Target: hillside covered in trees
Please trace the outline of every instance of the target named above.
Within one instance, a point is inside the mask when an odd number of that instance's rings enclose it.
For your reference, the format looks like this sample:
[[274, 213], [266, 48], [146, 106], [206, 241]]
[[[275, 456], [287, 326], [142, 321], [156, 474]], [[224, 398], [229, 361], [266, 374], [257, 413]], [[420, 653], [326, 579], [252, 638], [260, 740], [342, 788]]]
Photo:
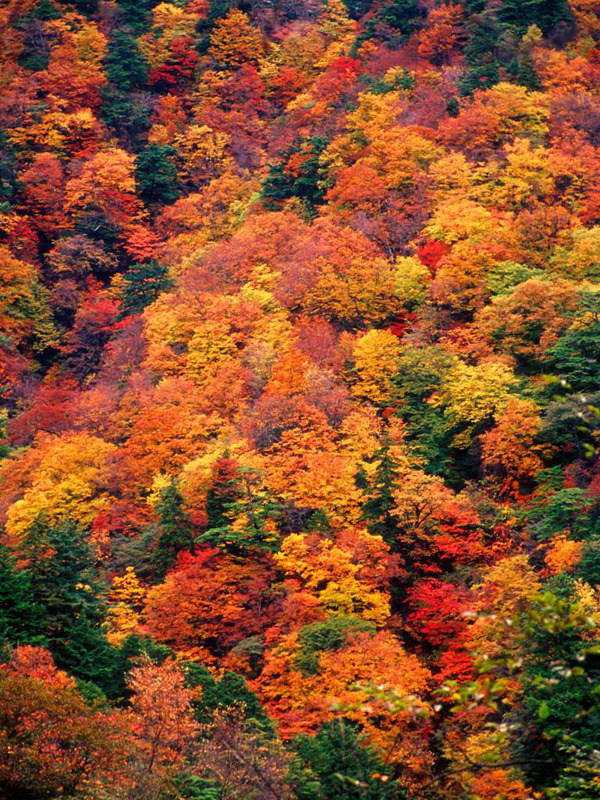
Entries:
[[12, 800], [598, 800], [600, 792], [600, 0], [542, 0], [3, 0], [0, 14], [0, 799]]

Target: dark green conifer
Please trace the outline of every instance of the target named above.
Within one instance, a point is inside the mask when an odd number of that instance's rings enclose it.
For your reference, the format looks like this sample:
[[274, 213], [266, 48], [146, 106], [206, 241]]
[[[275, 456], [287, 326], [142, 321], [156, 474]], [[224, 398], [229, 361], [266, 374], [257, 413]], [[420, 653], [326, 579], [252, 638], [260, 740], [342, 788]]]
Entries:
[[6, 547], [0, 545], [0, 645], [7, 643], [16, 645], [21, 644], [34, 644], [41, 645], [45, 644], [44, 634], [46, 623], [44, 610], [40, 603], [36, 602], [33, 594], [31, 576], [27, 571], [17, 569], [15, 560]]
[[155, 557], [155, 561], [160, 577], [164, 576], [175, 562], [179, 553], [186, 550], [194, 553], [194, 532], [192, 523], [183, 498], [177, 485], [174, 481], [161, 492], [161, 499], [158, 505], [159, 519], [159, 536], [157, 542]]
[[292, 769], [292, 779], [297, 800], [403, 800], [405, 793], [391, 777], [389, 767], [375, 750], [367, 745], [354, 726], [344, 720], [334, 720], [326, 723], [316, 736], [298, 736], [292, 744], [297, 758]]
[[173, 160], [177, 153], [175, 148], [168, 145], [149, 144], [136, 158], [136, 181], [138, 185], [138, 191], [143, 200], [148, 204], [159, 203], [173, 203], [180, 195], [177, 169]]
[[94, 683], [108, 696], [113, 696], [115, 691], [115, 672], [117, 668], [117, 650], [109, 645], [102, 629], [106, 611], [102, 588], [93, 576], [94, 555], [84, 532], [69, 520], [52, 525], [40, 517], [26, 534], [19, 550], [19, 556], [27, 562], [26, 571], [30, 578], [32, 600], [44, 609], [45, 619], [44, 634], [57, 665], [80, 679]]
[[158, 297], [160, 293], [169, 289], [171, 284], [167, 268], [153, 259], [143, 264], [136, 263], [132, 264], [123, 276], [124, 287], [122, 295], [120, 316], [124, 317], [129, 315], [140, 313]]

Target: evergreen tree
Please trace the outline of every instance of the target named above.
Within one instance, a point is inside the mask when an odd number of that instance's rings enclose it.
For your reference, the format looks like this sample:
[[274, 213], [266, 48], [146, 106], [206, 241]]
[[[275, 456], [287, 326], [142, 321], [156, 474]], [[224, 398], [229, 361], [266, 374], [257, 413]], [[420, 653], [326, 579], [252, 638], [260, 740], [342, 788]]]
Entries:
[[518, 65], [516, 78], [518, 83], [531, 91], [539, 91], [543, 88], [536, 71], [531, 53], [526, 51], [520, 54], [518, 61]]
[[132, 264], [123, 276], [124, 285], [121, 302], [121, 318], [133, 314], [140, 313], [157, 298], [160, 293], [169, 289], [172, 285], [167, 268], [153, 260], [142, 264], [136, 263]]
[[196, 718], [202, 724], [208, 724], [217, 709], [244, 706], [244, 717], [259, 722], [264, 729], [272, 729], [272, 725], [256, 694], [249, 689], [245, 679], [239, 674], [228, 671], [219, 679], [215, 678], [205, 666], [192, 662], [182, 665], [189, 688], [201, 687], [202, 691], [199, 700], [195, 701], [194, 706]]
[[[600, 303], [595, 293], [583, 292], [581, 306], [578, 316], [580, 323], [569, 330], [545, 353], [545, 360], [550, 364], [552, 371], [558, 373], [568, 385], [569, 391], [587, 393], [598, 391], [600, 384]], [[585, 320], [586, 324], [581, 324]]]
[[[597, 627], [574, 593], [574, 583], [560, 575], [557, 584], [537, 598], [522, 620], [523, 640], [526, 656], [522, 682], [524, 693], [523, 707], [527, 716], [514, 747], [516, 757], [523, 762], [528, 783], [541, 790], [548, 789], [548, 796], [565, 798], [582, 797], [590, 800], [598, 794], [565, 794], [564, 790], [570, 784], [573, 789], [583, 787], [594, 775], [594, 755], [600, 748], [600, 657], [589, 643], [590, 635]], [[595, 777], [597, 783], [600, 772], [598, 768]]]
[[131, 95], [122, 93], [113, 84], [107, 84], [101, 91], [102, 103], [99, 112], [104, 121], [114, 129], [127, 148], [138, 152], [145, 142], [145, 134], [149, 126], [150, 114], [148, 102], [143, 102], [137, 95], [134, 99]]
[[162, 491], [160, 503], [158, 504], [159, 520], [159, 536], [157, 542], [155, 556], [155, 561], [160, 577], [164, 576], [175, 562], [179, 553], [185, 550], [194, 551], [194, 544], [193, 525], [186, 509], [184, 500], [175, 482], [172, 482], [167, 488]]
[[574, 569], [574, 575], [578, 577], [595, 588], [600, 587], [600, 539], [595, 537], [584, 543], [583, 552], [581, 559]]
[[270, 550], [278, 549], [280, 539], [275, 525], [281, 520], [282, 508], [262, 487], [261, 476], [254, 470], [236, 466], [231, 474], [224, 468], [209, 491], [207, 499], [207, 512], [209, 520], [218, 523], [208, 528], [196, 541], [217, 545], [237, 554], [243, 554], [246, 548], [254, 548]]
[[535, 24], [541, 29], [543, 33], [547, 34], [560, 22], [573, 23], [573, 15], [566, 0], [503, 0], [498, 13], [500, 22], [515, 29], [520, 33], [524, 33], [528, 27]]
[[393, 494], [398, 487], [398, 466], [391, 452], [391, 442], [388, 436], [385, 436], [381, 447], [374, 454], [377, 464], [373, 480], [370, 485], [366, 484], [367, 499], [363, 505], [362, 519], [366, 521], [369, 532], [374, 535], [379, 535], [391, 546], [395, 546], [397, 534], [397, 523], [391, 512], [394, 506]]
[[207, 13], [199, 18], [196, 27], [197, 38], [196, 47], [198, 53], [203, 54], [208, 51], [210, 44], [210, 34], [217, 20], [227, 15], [231, 8], [236, 5], [235, 0], [209, 0], [208, 9]]
[[107, 641], [102, 630], [106, 609], [101, 588], [93, 577], [93, 555], [84, 533], [69, 521], [52, 526], [40, 517], [27, 533], [19, 549], [19, 556], [27, 561], [26, 571], [30, 577], [32, 600], [44, 609], [45, 617], [45, 636], [58, 666], [79, 678], [97, 684], [109, 697], [114, 695], [118, 653]]
[[172, 160], [177, 154], [176, 148], [166, 145], [151, 144], [142, 151], [136, 158], [136, 179], [139, 189], [139, 194], [146, 203], [172, 203], [179, 197], [178, 176], [176, 167]]
[[149, 28], [152, 17], [151, 14], [153, 8], [158, 4], [159, 0], [119, 0], [119, 7], [122, 13], [122, 19], [124, 23], [138, 33], [143, 33]]
[[241, 489], [239, 481], [239, 465], [226, 454], [218, 460], [214, 466], [212, 483], [207, 493], [206, 503], [207, 529], [220, 529], [228, 526], [230, 519], [229, 512], [232, 504], [239, 500], [241, 496]]
[[5, 129], [0, 129], [0, 201], [11, 201], [18, 187], [17, 172], [17, 161], [13, 146]]
[[359, 20], [369, 9], [370, 4], [368, 0], [344, 0], [347, 9], [350, 17], [355, 20]]
[[[7, 434], [7, 425], [8, 415], [6, 411], [0, 411], [0, 462], [4, 459], [8, 457], [11, 451], [11, 447], [8, 443]], [[0, 389], [0, 396], [2, 393], [2, 389]]]
[[136, 89], [144, 88], [147, 82], [148, 68], [148, 63], [140, 51], [136, 39], [125, 31], [119, 30], [110, 39], [107, 53], [104, 64], [105, 72], [109, 81], [124, 95]]
[[4, 546], [0, 546], [0, 646], [5, 643], [18, 644], [34, 644], [41, 645], [45, 644], [44, 632], [46, 625], [44, 609], [33, 597], [31, 575], [26, 571], [17, 569], [15, 559]]
[[26, 18], [17, 23], [17, 27], [25, 28], [25, 34], [23, 43], [23, 47], [18, 57], [18, 63], [21, 68], [33, 72], [40, 72], [46, 70], [48, 67], [50, 55], [50, 49], [46, 37], [39, 35], [40, 22], [34, 19], [27, 20]]
[[449, 368], [452, 360], [449, 354], [436, 347], [406, 348], [398, 360], [398, 370], [393, 379], [396, 390], [395, 403], [401, 411], [402, 420], [407, 423], [407, 432], [406, 441], [413, 453], [423, 460], [424, 469], [429, 473], [442, 475], [450, 480], [455, 479], [454, 466], [450, 460], [449, 450], [451, 437], [441, 409], [432, 407], [426, 400], [439, 388], [444, 375]]
[[60, 19], [62, 15], [60, 10], [49, 0], [41, 0], [36, 6], [31, 15], [36, 19], [44, 21]]
[[105, 121], [117, 131], [120, 137], [128, 147], [137, 148], [141, 143], [142, 136], [149, 124], [149, 110], [135, 94], [146, 87], [149, 67], [148, 63], [140, 51], [136, 39], [126, 30], [119, 30], [111, 37], [104, 65], [109, 83], [101, 89], [102, 105], [99, 113]]
[[474, 90], [489, 88], [498, 82], [500, 77], [500, 49], [505, 31], [497, 19], [496, 9], [486, 9], [483, 13], [472, 16], [467, 26], [469, 33], [469, 39], [464, 49], [465, 61], [467, 71], [459, 86], [459, 90], [462, 95], [471, 94]]
[[326, 723], [316, 737], [299, 736], [292, 742], [296, 757], [292, 770], [292, 780], [297, 800], [400, 800], [406, 796], [404, 790], [391, 777], [389, 768], [374, 749], [365, 744], [354, 726], [343, 720], [335, 720]]
[[393, 0], [383, 5], [378, 13], [380, 21], [385, 25], [400, 33], [403, 38], [409, 38], [418, 26], [420, 15], [420, 10], [418, 4], [415, 0]]
[[295, 667], [301, 671], [303, 675], [313, 675], [318, 673], [320, 667], [319, 654], [326, 651], [338, 650], [342, 648], [352, 633], [361, 632], [367, 632], [373, 635], [376, 631], [376, 626], [372, 622], [353, 615], [341, 614], [332, 616], [325, 620], [309, 624], [301, 629], [298, 635], [300, 651], [295, 661]]
[[[328, 143], [327, 138], [314, 136], [302, 142], [283, 153], [281, 162], [270, 166], [268, 174], [262, 186], [262, 197], [266, 208], [270, 210], [276, 210], [280, 208], [283, 201], [292, 197], [297, 197], [303, 201], [309, 216], [315, 216], [316, 208], [323, 203], [325, 194], [323, 181], [325, 174], [320, 158]], [[285, 168], [291, 157], [301, 152], [305, 157], [300, 171], [292, 173]]]
[[354, 49], [358, 48], [363, 43], [371, 39], [379, 39], [397, 44], [407, 41], [418, 28], [421, 21], [421, 13], [418, 2], [414, 0], [389, 0], [389, 2], [382, 4], [374, 14], [364, 23], [362, 31], [357, 38]]
[[83, 14], [90, 16], [94, 14], [98, 11], [99, 4], [99, 0], [73, 0], [73, 4], [78, 11]]

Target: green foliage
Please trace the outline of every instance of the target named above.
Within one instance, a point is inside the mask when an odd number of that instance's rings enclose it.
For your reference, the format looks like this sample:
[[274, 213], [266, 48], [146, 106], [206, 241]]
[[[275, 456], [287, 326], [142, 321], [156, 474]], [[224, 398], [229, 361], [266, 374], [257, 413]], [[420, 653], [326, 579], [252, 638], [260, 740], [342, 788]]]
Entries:
[[[7, 439], [7, 425], [8, 415], [5, 410], [0, 412], [0, 462], [9, 456], [11, 449]], [[2, 387], [0, 387], [0, 398], [2, 395]]]
[[147, 30], [151, 21], [151, 13], [153, 8], [157, 5], [159, 0], [119, 0], [119, 7], [122, 13], [122, 21], [133, 30], [138, 33], [142, 33]]
[[177, 169], [172, 159], [177, 155], [176, 149], [167, 145], [150, 144], [136, 158], [136, 181], [139, 187], [138, 191], [143, 200], [148, 204], [159, 203], [172, 203], [179, 197], [180, 191], [178, 184], [178, 178]]
[[446, 106], [446, 111], [449, 117], [457, 117], [460, 112], [460, 106], [457, 97], [452, 97], [448, 102]]
[[199, 18], [196, 27], [196, 32], [198, 37], [196, 43], [196, 48], [199, 53], [203, 54], [207, 52], [210, 45], [210, 34], [217, 20], [227, 15], [230, 9], [237, 6], [236, 0], [209, 0], [207, 13]]
[[540, 789], [552, 786], [567, 779], [576, 783], [590, 778], [587, 769], [581, 769], [582, 756], [600, 748], [600, 658], [596, 648], [589, 646], [589, 635], [597, 627], [576, 597], [563, 597], [545, 591], [534, 602], [522, 620], [523, 638], [526, 656], [523, 678], [524, 690], [523, 706], [528, 715], [528, 720], [515, 744], [515, 754], [525, 762], [525, 773], [531, 783]]
[[421, 21], [421, 13], [418, 3], [413, 0], [388, 0], [364, 23], [363, 28], [356, 41], [357, 46], [370, 39], [378, 39], [398, 44], [406, 41], [418, 28]]
[[119, 136], [128, 147], [135, 151], [140, 149], [144, 142], [144, 135], [149, 125], [150, 114], [149, 107], [138, 99], [123, 93], [109, 83], [101, 90], [102, 104], [99, 112], [104, 121], [118, 132]]
[[99, 5], [99, 0], [73, 0], [73, 4], [77, 10], [83, 14], [90, 16], [94, 14], [98, 11]]
[[469, 34], [469, 39], [464, 49], [465, 61], [468, 70], [459, 85], [460, 95], [467, 95], [478, 89], [488, 89], [500, 80], [500, 49], [503, 33], [503, 29], [498, 20], [494, 10], [488, 9], [484, 13], [470, 18], [467, 27]]
[[[548, 406], [544, 419], [544, 427], [540, 435], [541, 440], [562, 449], [563, 459], [568, 458], [575, 452], [578, 458], [592, 458], [595, 453], [597, 431], [600, 424], [600, 413], [598, 409], [600, 402], [600, 392], [585, 396], [575, 395], [559, 399]], [[554, 381], [548, 386], [554, 395], [557, 388], [564, 388]]]
[[393, 80], [385, 78], [375, 79], [370, 76], [361, 76], [361, 82], [366, 84], [369, 92], [378, 95], [386, 94], [393, 91], [403, 90], [411, 93], [417, 83], [416, 75], [410, 69], [403, 68], [394, 75]]
[[391, 453], [391, 443], [388, 437], [383, 440], [381, 448], [373, 454], [377, 464], [373, 479], [370, 484], [366, 483], [362, 491], [368, 496], [363, 505], [362, 519], [367, 522], [368, 529], [371, 534], [380, 536], [392, 547], [396, 542], [398, 530], [397, 521], [391, 512], [395, 505], [394, 496], [395, 490], [399, 488], [399, 478], [398, 465]]
[[497, 295], [510, 294], [515, 287], [531, 278], [544, 276], [544, 270], [537, 269], [523, 264], [508, 261], [497, 263], [492, 270], [487, 274], [486, 281], [487, 286], [492, 294]]
[[528, 27], [535, 24], [547, 35], [559, 22], [570, 23], [574, 20], [568, 3], [564, 0], [503, 0], [498, 12], [499, 20], [504, 24], [513, 28], [520, 33], [524, 33]]
[[185, 774], [175, 776], [172, 780], [175, 790], [174, 798], [178, 800], [221, 800], [222, 796], [222, 789], [216, 784], [211, 781], [199, 777], [195, 775]]
[[160, 293], [169, 289], [172, 283], [169, 277], [167, 268], [153, 259], [143, 264], [136, 263], [132, 264], [123, 276], [124, 285], [121, 302], [121, 317], [140, 313], [158, 297]]
[[[320, 157], [327, 146], [328, 138], [313, 136], [291, 148], [282, 155], [282, 159], [279, 163], [270, 165], [268, 174], [262, 186], [262, 196], [265, 207], [269, 210], [276, 210], [280, 208], [283, 201], [293, 197], [299, 198], [304, 204], [309, 215], [315, 215], [317, 207], [323, 203], [325, 192], [323, 181], [326, 175], [325, 171], [320, 161]], [[290, 158], [299, 153], [304, 156], [301, 168], [293, 171], [286, 169]]]
[[207, 503], [208, 530], [199, 536], [196, 541], [222, 547], [234, 553], [241, 554], [248, 548], [271, 550], [278, 550], [280, 538], [276, 530], [276, 524], [281, 520], [282, 506], [272, 498], [262, 485], [262, 476], [253, 469], [237, 466], [231, 476], [223, 475], [223, 482], [216, 481], [208, 492]]
[[62, 15], [60, 10], [49, 0], [41, 0], [35, 7], [32, 13], [32, 16], [37, 19], [42, 21], [60, 19]]
[[158, 505], [159, 521], [159, 532], [154, 559], [159, 575], [164, 576], [168, 570], [175, 562], [178, 554], [185, 550], [194, 551], [194, 533], [193, 526], [183, 498], [175, 482], [173, 482], [161, 492], [161, 498]]
[[375, 750], [366, 745], [354, 726], [343, 720], [336, 720], [325, 724], [315, 737], [299, 736], [292, 742], [296, 757], [291, 772], [291, 779], [297, 800], [401, 800], [406, 794], [390, 776], [389, 768]]
[[357, 20], [361, 18], [369, 9], [369, 0], [344, 0], [345, 5], [351, 18]]
[[558, 374], [567, 385], [571, 391], [584, 393], [597, 391], [600, 384], [600, 306], [597, 293], [583, 293], [582, 298], [582, 305], [578, 318], [570, 329], [546, 352], [545, 357], [552, 371]]
[[115, 224], [107, 219], [103, 212], [100, 210], [91, 209], [86, 212], [78, 216], [74, 227], [77, 233], [82, 233], [97, 242], [100, 242], [110, 250], [116, 247], [119, 240], [120, 228]]
[[377, 629], [373, 623], [353, 615], [338, 615], [330, 617], [323, 621], [312, 623], [302, 628], [298, 635], [300, 646], [300, 651], [295, 661], [295, 667], [305, 675], [313, 675], [318, 673], [320, 665], [319, 656], [321, 652], [341, 649], [351, 635], [358, 632], [367, 632], [373, 635]]
[[543, 87], [537, 73], [533, 59], [529, 52], [523, 52], [518, 59], [518, 65], [516, 78], [517, 82], [531, 91], [540, 91]]
[[104, 64], [105, 72], [108, 79], [118, 90], [122, 95], [137, 89], [141, 89], [146, 86], [148, 70], [148, 63], [140, 51], [136, 39], [125, 31], [119, 30], [110, 39], [107, 53]]
[[108, 697], [115, 695], [117, 686], [118, 655], [116, 649], [109, 645], [102, 631], [105, 611], [102, 589], [94, 578], [93, 569], [94, 561], [92, 551], [82, 531], [69, 521], [52, 526], [40, 518], [27, 533], [19, 549], [19, 557], [27, 561], [26, 571], [30, 581], [32, 601], [43, 608], [45, 616], [44, 634], [57, 665], [79, 678], [97, 684]]
[[32, 33], [25, 39], [25, 46], [19, 56], [18, 63], [22, 69], [32, 72], [42, 72], [48, 68], [50, 51], [45, 41], [38, 42]]
[[31, 644], [42, 645], [46, 642], [43, 633], [46, 628], [46, 623], [44, 609], [42, 605], [36, 601], [33, 595], [31, 575], [27, 571], [17, 569], [15, 559], [4, 546], [0, 546], [0, 644], [8, 642], [15, 645], [22, 644]]
[[18, 187], [17, 172], [17, 162], [15, 152], [5, 129], [0, 129], [0, 199], [5, 200], [12, 200]]
[[229, 510], [232, 505], [241, 498], [242, 493], [239, 478], [239, 465], [226, 455], [215, 464], [212, 484], [207, 493], [206, 503], [207, 525], [209, 530], [213, 528], [218, 529], [228, 526], [229, 521]]
[[555, 491], [547, 491], [543, 482], [539, 489], [535, 500], [529, 508], [524, 510], [524, 517], [528, 524], [528, 529], [532, 537], [540, 541], [544, 541], [559, 533], [569, 530], [573, 539], [586, 539], [592, 536], [600, 534], [600, 509], [597, 503], [583, 489], [576, 487], [562, 487]]
[[575, 568], [574, 574], [593, 587], [600, 586], [600, 538], [593, 538], [584, 543], [582, 556], [580, 561]]
[[401, 418], [408, 424], [407, 441], [414, 454], [424, 460], [424, 468], [429, 472], [446, 476], [451, 474], [450, 451], [451, 435], [447, 427], [442, 411], [427, 402], [428, 398], [439, 388], [444, 375], [451, 366], [452, 358], [444, 349], [433, 347], [415, 348], [407, 347], [401, 354], [398, 361], [398, 369], [393, 381], [396, 388], [396, 402]]
[[187, 684], [191, 688], [202, 687], [200, 699], [194, 702], [195, 718], [202, 724], [209, 724], [216, 710], [234, 707], [243, 707], [245, 719], [253, 719], [266, 729], [272, 730], [272, 725], [262, 706], [256, 694], [249, 689], [244, 678], [236, 673], [228, 671], [218, 680], [205, 667], [197, 663], [185, 663], [183, 667]]

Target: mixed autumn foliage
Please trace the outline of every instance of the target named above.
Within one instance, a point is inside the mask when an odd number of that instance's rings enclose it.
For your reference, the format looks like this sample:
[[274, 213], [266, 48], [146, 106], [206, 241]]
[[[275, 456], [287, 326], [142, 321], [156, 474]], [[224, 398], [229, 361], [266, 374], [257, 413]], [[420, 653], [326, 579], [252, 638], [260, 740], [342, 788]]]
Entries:
[[600, 7], [597, 0], [235, 0], [7, 0], [0, 6], [0, 420], [0, 797], [13, 800], [591, 800], [600, 796]]

